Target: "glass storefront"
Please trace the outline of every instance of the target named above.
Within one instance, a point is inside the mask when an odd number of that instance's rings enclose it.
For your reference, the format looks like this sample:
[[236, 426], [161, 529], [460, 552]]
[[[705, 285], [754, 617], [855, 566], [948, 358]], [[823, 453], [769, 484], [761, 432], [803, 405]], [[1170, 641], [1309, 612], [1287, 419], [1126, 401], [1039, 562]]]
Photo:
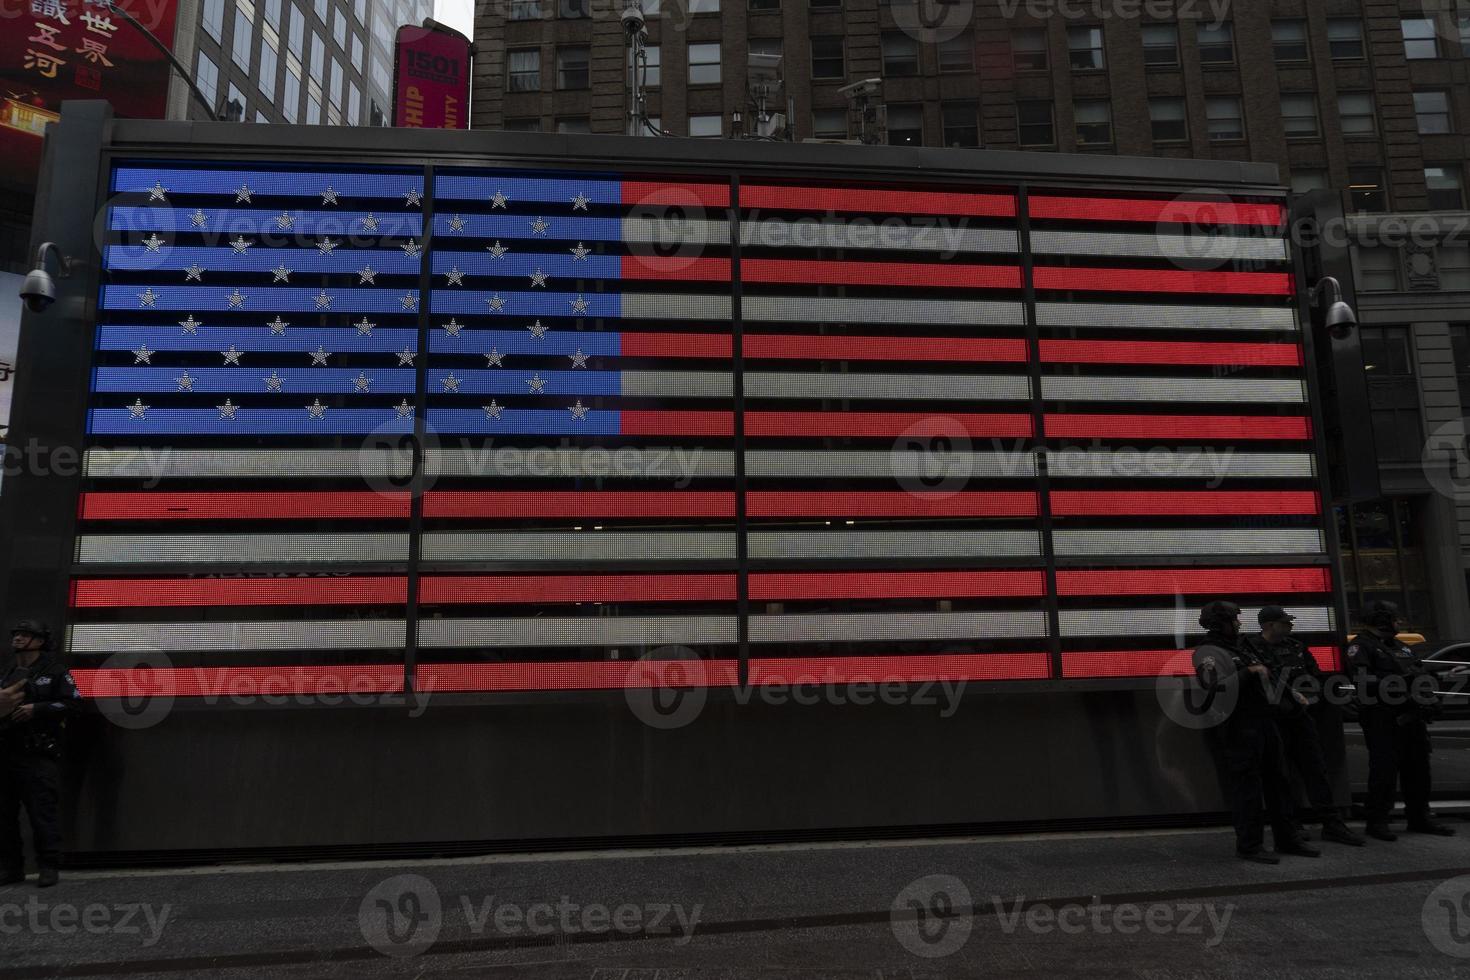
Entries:
[[1358, 627], [1363, 609], [1376, 600], [1385, 600], [1397, 603], [1408, 621], [1410, 631], [1421, 633], [1432, 643], [1438, 639], [1437, 622], [1426, 569], [1420, 501], [1413, 498], [1383, 498], [1335, 508], [1342, 556], [1342, 575], [1351, 621], [1350, 630]]

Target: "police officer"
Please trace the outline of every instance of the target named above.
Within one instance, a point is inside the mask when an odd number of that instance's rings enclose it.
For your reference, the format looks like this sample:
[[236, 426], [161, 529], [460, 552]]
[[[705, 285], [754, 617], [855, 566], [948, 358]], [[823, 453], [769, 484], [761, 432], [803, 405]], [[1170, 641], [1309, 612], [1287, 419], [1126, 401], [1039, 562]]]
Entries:
[[1398, 784], [1402, 783], [1408, 832], [1452, 836], [1456, 831], [1432, 820], [1429, 805], [1431, 783], [1429, 722], [1439, 707], [1432, 675], [1422, 667], [1418, 657], [1396, 637], [1406, 624], [1394, 602], [1374, 601], [1363, 616], [1365, 628], [1347, 648], [1359, 697], [1359, 718], [1369, 755], [1369, 787], [1366, 805], [1367, 833], [1378, 840], [1397, 840], [1388, 823]]
[[1242, 859], [1265, 864], [1278, 864], [1280, 859], [1263, 851], [1264, 823], [1269, 815], [1276, 852], [1316, 858], [1321, 853], [1302, 841], [1292, 820], [1290, 785], [1276, 723], [1278, 709], [1269, 696], [1270, 670], [1241, 638], [1240, 607], [1232, 602], [1218, 600], [1205, 604], [1198, 621], [1208, 634], [1194, 656], [1195, 673], [1205, 689], [1225, 698], [1222, 722], [1209, 730], [1221, 782], [1231, 810], [1237, 838], [1236, 853]]
[[31, 827], [39, 870], [38, 887], [49, 887], [58, 883], [61, 839], [59, 812], [61, 740], [66, 718], [78, 707], [80, 698], [70, 674], [49, 652], [50, 632], [46, 625], [34, 620], [24, 620], [11, 632], [13, 657], [0, 670], [0, 886], [25, 880], [19, 812], [24, 805]]
[[1317, 713], [1323, 708], [1327, 677], [1305, 645], [1291, 635], [1295, 618], [1279, 605], [1267, 605], [1258, 612], [1261, 633], [1248, 641], [1272, 672], [1272, 678], [1280, 692], [1277, 722], [1287, 762], [1302, 781], [1309, 801], [1321, 817], [1323, 839], [1351, 846], [1364, 846], [1366, 840], [1347, 826], [1335, 802], [1319, 733]]

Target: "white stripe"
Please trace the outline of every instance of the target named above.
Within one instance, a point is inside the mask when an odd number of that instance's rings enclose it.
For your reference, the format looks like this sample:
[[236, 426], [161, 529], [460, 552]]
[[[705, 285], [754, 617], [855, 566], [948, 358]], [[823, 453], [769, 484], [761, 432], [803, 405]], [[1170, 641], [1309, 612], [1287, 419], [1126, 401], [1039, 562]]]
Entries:
[[[1195, 607], [1164, 609], [1062, 609], [1059, 614], [1059, 627], [1062, 637], [1197, 634], [1206, 632], [1198, 623], [1199, 611]], [[1294, 607], [1287, 611], [1297, 617], [1295, 628], [1302, 632], [1325, 632], [1333, 629], [1334, 614], [1330, 607]], [[1242, 609], [1241, 618], [1243, 623], [1255, 623], [1259, 608]]]
[[[1017, 233], [1008, 229], [973, 229], [949, 226], [940, 219], [915, 219], [913, 224], [892, 220], [877, 222], [801, 219], [771, 216], [741, 221], [741, 245], [777, 248], [813, 248], [874, 249], [898, 251], [921, 251], [945, 253], [1016, 253], [1019, 249]], [[708, 240], [728, 243], [727, 231], [724, 238]]]
[[900, 449], [885, 451], [838, 451], [756, 450], [746, 452], [746, 466], [748, 475], [766, 477], [888, 477], [929, 481], [963, 479], [971, 477], [1025, 478], [1035, 476], [1035, 457], [1029, 453], [978, 452], [964, 453], [913, 452]]
[[425, 647], [488, 647], [492, 648], [559, 647], [655, 646], [670, 644], [733, 644], [738, 640], [736, 617], [692, 616], [668, 616], [664, 617], [560, 617], [505, 619], [426, 619], [419, 622], [419, 643]]
[[946, 639], [979, 639], [1047, 636], [1046, 616], [1041, 610], [983, 612], [755, 615], [750, 618], [750, 639], [752, 643], [788, 643], [881, 640], [900, 641]]
[[1007, 375], [896, 375], [861, 373], [825, 373], [785, 372], [781, 373], [748, 373], [745, 377], [745, 394], [750, 397], [773, 398], [821, 398], [925, 400], [932, 399], [959, 400], [1028, 400], [1031, 396], [1029, 377]]
[[1296, 380], [1280, 380], [1223, 378], [1048, 376], [1041, 379], [1043, 398], [1057, 400], [1094, 401], [1242, 402], [1263, 403], [1300, 403], [1306, 400], [1304, 382]]
[[296, 620], [208, 623], [76, 624], [71, 629], [70, 650], [80, 653], [101, 653], [144, 650], [191, 651], [368, 649], [384, 648], [402, 650], [405, 644], [406, 623], [400, 619], [379, 620], [309, 621]]
[[1227, 528], [1175, 530], [1152, 529], [1054, 530], [1053, 541], [1056, 554], [1061, 557], [1177, 555], [1321, 554], [1325, 549], [1321, 531], [1306, 529], [1250, 529]]
[[406, 478], [411, 474], [412, 458], [408, 451], [375, 448], [318, 450], [258, 449], [205, 450], [138, 447], [119, 449], [88, 449], [85, 458], [86, 476], [96, 479], [247, 478], [290, 476], [317, 476], [379, 478]]
[[1255, 238], [1230, 235], [1198, 235], [1167, 233], [1117, 233], [1062, 231], [1033, 231], [1030, 239], [1033, 252], [1039, 254], [1069, 254], [1093, 256], [1138, 257], [1160, 257], [1172, 259], [1211, 260], [1244, 259], [1266, 261], [1285, 261], [1287, 257], [1285, 242], [1280, 239]]
[[[744, 320], [764, 322], [823, 322], [933, 325], [1024, 325], [1023, 305], [1016, 302], [956, 300], [918, 300], [830, 297], [786, 297], [745, 295], [742, 300], [742, 315]], [[624, 294], [623, 300], [626, 316], [629, 294]]]
[[736, 556], [735, 534], [715, 532], [632, 532], [587, 530], [583, 532], [431, 532], [423, 535], [423, 556], [425, 560], [452, 561], [539, 562], [578, 561], [731, 560]]
[[600, 476], [681, 478], [733, 476], [735, 471], [733, 453], [685, 447], [651, 446], [583, 449], [545, 446], [528, 449], [489, 446], [475, 449], [428, 449], [425, 455], [425, 469], [428, 476], [471, 477], [596, 477]]
[[626, 396], [672, 397], [731, 397], [733, 393], [733, 376], [730, 372], [622, 371], [621, 376], [621, 393]]
[[408, 535], [392, 533], [334, 533], [330, 534], [191, 534], [169, 535], [83, 535], [77, 539], [77, 561], [83, 563], [109, 564], [126, 563], [175, 563], [198, 564], [244, 562], [333, 562], [406, 561], [408, 556]]
[[1034, 531], [842, 531], [811, 530], [802, 532], [768, 532], [752, 531], [749, 535], [749, 553], [751, 558], [769, 558], [778, 559], [951, 557], [972, 558], [1003, 557], [1034, 557], [1040, 555], [1039, 534]]
[[623, 218], [621, 226], [621, 238], [624, 243], [668, 245], [730, 245], [731, 234], [728, 222], [645, 215], [636, 214]]
[[1112, 328], [1202, 330], [1295, 331], [1297, 327], [1295, 311], [1289, 307], [1215, 307], [1157, 304], [1116, 304], [1039, 302], [1037, 306], [1038, 323], [1042, 326], [1089, 328]]
[[1102, 451], [1073, 448], [1048, 451], [1048, 469], [1053, 477], [1142, 478], [1203, 478], [1215, 480], [1236, 477], [1310, 477], [1315, 475], [1314, 459], [1310, 453], [1244, 453], [1212, 447], [1178, 451], [1154, 447], [1144, 451], [1134, 450]]

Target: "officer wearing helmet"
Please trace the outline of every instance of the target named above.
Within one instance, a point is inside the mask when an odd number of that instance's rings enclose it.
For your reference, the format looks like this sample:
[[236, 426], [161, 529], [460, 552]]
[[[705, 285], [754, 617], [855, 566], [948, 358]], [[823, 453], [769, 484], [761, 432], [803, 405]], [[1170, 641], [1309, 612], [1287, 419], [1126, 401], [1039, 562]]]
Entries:
[[50, 629], [38, 620], [23, 620], [11, 632], [12, 657], [0, 663], [0, 886], [21, 883], [25, 878], [19, 815], [24, 807], [32, 830], [39, 874], [37, 883], [40, 888], [58, 883], [61, 839], [59, 806], [62, 741], [66, 718], [79, 707], [80, 698], [70, 673], [50, 652]]
[[1439, 707], [1432, 675], [1422, 667], [1418, 657], [1396, 637], [1406, 624], [1395, 603], [1377, 600], [1369, 605], [1363, 618], [1365, 628], [1347, 648], [1359, 697], [1359, 717], [1369, 755], [1369, 786], [1366, 806], [1367, 834], [1381, 841], [1397, 840], [1388, 823], [1398, 785], [1402, 785], [1408, 831], [1445, 836], [1454, 835], [1454, 830], [1432, 820], [1429, 805], [1431, 783], [1429, 722]]
[[1217, 700], [1224, 717], [1208, 731], [1222, 785], [1235, 824], [1237, 857], [1258, 863], [1277, 864], [1280, 860], [1263, 849], [1265, 821], [1269, 816], [1276, 853], [1312, 857], [1321, 854], [1302, 840], [1292, 819], [1291, 792], [1276, 721], [1279, 709], [1272, 695], [1270, 669], [1241, 638], [1240, 607], [1233, 602], [1218, 600], [1205, 604], [1198, 621], [1208, 634], [1193, 656], [1198, 681]]

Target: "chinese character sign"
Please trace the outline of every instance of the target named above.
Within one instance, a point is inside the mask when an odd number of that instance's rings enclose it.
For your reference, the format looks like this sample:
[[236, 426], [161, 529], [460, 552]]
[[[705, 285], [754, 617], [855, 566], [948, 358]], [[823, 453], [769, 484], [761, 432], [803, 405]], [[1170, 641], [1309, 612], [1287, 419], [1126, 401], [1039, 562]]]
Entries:
[[[46, 125], [58, 119], [62, 100], [98, 98], [110, 101], [118, 115], [129, 117], [161, 117], [165, 114], [170, 67], [139, 29], [114, 12], [106, 0], [14, 0], [15, 12], [0, 31], [0, 150], [8, 164], [0, 181], [20, 188], [34, 187]], [[123, 0], [121, 6], [166, 44], [173, 46], [178, 0]]]

